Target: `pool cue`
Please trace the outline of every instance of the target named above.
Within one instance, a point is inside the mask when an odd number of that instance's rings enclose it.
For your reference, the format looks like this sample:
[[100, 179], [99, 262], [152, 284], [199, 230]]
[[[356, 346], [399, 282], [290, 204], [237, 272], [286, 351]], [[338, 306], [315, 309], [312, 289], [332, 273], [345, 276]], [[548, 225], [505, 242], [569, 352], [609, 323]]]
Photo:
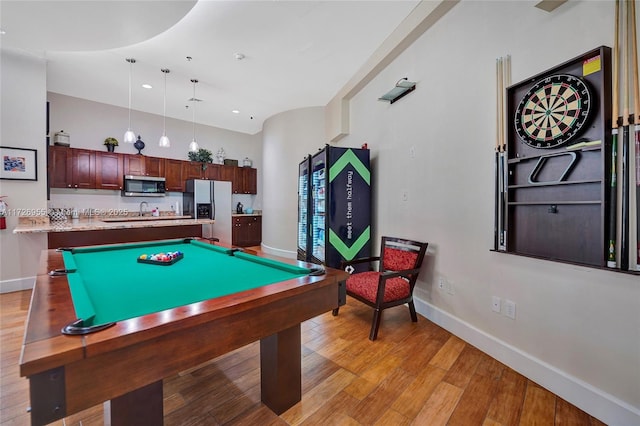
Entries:
[[636, 20], [635, 2], [632, 0], [630, 9], [631, 21], [631, 54], [633, 74], [634, 97], [635, 149], [635, 171], [636, 199], [636, 270], [640, 271], [640, 88], [638, 66], [638, 50], [637, 43]]
[[503, 63], [503, 57], [498, 59], [497, 70], [498, 77], [497, 98], [497, 103], [498, 107], [497, 111], [498, 117], [497, 123], [498, 157], [498, 167], [499, 195], [498, 199], [499, 221], [498, 227], [499, 231], [498, 238], [498, 249], [503, 251], [506, 250], [505, 233], [505, 213], [504, 205], [505, 201], [504, 197], [505, 191], [504, 171], [506, 166], [505, 160], [504, 143], [504, 134], [503, 130], [504, 122], [504, 118], [503, 114], [504, 108], [503, 104], [504, 98], [503, 94], [504, 90]]
[[623, 108], [622, 121], [623, 131], [621, 172], [622, 176], [622, 192], [621, 237], [621, 247], [620, 268], [623, 270], [629, 270], [629, 197], [630, 193], [629, 188], [629, 108], [629, 92], [630, 88], [629, 81], [629, 49], [628, 45], [629, 39], [629, 27], [630, 17], [628, 0], [626, 0], [626, 7], [623, 11], [623, 36], [626, 36], [624, 44], [623, 67]]
[[510, 55], [507, 55], [503, 62], [504, 64], [502, 90], [503, 101], [502, 118], [503, 122], [502, 129], [502, 148], [504, 160], [503, 177], [503, 188], [504, 192], [503, 199], [503, 244], [505, 252], [507, 248], [507, 232], [504, 218], [508, 209], [508, 181], [509, 183], [508, 174], [508, 159], [506, 151], [507, 147], [506, 135], [508, 134], [505, 124], [509, 121], [505, 118], [508, 116], [507, 109], [506, 88], [511, 84], [511, 80], [510, 76], [511, 72], [511, 60]]
[[619, 78], [618, 73], [619, 51], [619, 0], [616, 0], [615, 7], [615, 21], [614, 40], [613, 63], [612, 113], [612, 132], [610, 183], [609, 226], [608, 234], [609, 238], [608, 245], [608, 255], [607, 266], [613, 268], [617, 268], [616, 251], [617, 225], [617, 176], [616, 172], [617, 164], [617, 148], [618, 126], [618, 92]]
[[498, 250], [499, 247], [500, 237], [502, 231], [500, 227], [501, 220], [500, 201], [501, 193], [500, 178], [499, 178], [501, 171], [499, 164], [500, 160], [500, 142], [499, 138], [500, 132], [500, 106], [499, 102], [500, 94], [499, 90], [500, 82], [499, 68], [500, 66], [500, 59], [496, 59], [496, 129], [494, 169], [495, 177], [495, 197], [494, 201], [495, 205], [494, 216], [494, 250]]

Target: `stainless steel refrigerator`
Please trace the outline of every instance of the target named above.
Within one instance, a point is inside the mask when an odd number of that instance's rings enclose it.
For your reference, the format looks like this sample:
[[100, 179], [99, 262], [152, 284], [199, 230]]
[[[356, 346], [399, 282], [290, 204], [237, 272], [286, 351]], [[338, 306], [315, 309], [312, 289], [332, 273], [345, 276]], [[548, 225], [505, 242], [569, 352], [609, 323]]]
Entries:
[[228, 245], [232, 245], [232, 189], [231, 182], [225, 181], [217, 181], [197, 179], [186, 180], [185, 191], [183, 194], [183, 204], [184, 214], [197, 219], [213, 219], [214, 223], [210, 225], [203, 225], [203, 236], [207, 238], [215, 237], [219, 239], [220, 243]]

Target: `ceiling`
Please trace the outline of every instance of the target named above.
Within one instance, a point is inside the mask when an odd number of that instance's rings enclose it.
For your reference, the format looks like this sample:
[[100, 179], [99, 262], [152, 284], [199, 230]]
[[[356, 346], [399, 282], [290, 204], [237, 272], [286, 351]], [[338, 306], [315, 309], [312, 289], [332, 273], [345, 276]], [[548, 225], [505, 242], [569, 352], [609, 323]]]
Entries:
[[[224, 1], [220, 0], [132, 1], [24, 1], [0, 0], [1, 48], [45, 58], [47, 62], [47, 90], [58, 93], [123, 107], [128, 107], [129, 73], [132, 77], [132, 109], [163, 115], [164, 75], [161, 68], [170, 68], [166, 82], [166, 116], [188, 121], [192, 121], [194, 85], [190, 80], [197, 79], [194, 97], [203, 101], [195, 103], [195, 122], [250, 134], [260, 133], [264, 120], [278, 113], [304, 107], [326, 105], [348, 82], [418, 4], [420, 0], [290, 1]], [[126, 58], [136, 58], [136, 63], [130, 66]], [[144, 83], [152, 85], [152, 89], [141, 88]]]

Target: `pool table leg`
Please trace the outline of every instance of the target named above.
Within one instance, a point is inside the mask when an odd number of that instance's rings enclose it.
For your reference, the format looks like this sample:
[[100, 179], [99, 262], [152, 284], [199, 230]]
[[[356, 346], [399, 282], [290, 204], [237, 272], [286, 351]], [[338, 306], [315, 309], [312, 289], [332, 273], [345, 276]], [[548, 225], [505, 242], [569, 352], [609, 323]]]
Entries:
[[[110, 424], [113, 426], [128, 426], [132, 425], [141, 426], [163, 425], [163, 394], [162, 379], [151, 384], [135, 390], [119, 397], [115, 398], [110, 401], [110, 410], [105, 409], [105, 424]], [[110, 416], [110, 423], [106, 421], [106, 416]]]
[[262, 339], [260, 343], [261, 375], [261, 401], [276, 414], [280, 415], [301, 400], [301, 338], [300, 323], [294, 326]]

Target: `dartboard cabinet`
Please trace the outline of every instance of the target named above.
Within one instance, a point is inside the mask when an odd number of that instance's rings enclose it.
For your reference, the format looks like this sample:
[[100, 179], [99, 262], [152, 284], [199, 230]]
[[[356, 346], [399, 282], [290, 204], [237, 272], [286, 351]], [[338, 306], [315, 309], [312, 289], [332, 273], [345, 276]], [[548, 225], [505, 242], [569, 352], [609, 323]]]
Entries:
[[611, 145], [611, 49], [603, 46], [507, 88], [507, 184], [505, 224], [507, 235], [506, 252], [566, 262], [602, 267], [606, 266], [607, 257], [608, 201], [609, 197]]

